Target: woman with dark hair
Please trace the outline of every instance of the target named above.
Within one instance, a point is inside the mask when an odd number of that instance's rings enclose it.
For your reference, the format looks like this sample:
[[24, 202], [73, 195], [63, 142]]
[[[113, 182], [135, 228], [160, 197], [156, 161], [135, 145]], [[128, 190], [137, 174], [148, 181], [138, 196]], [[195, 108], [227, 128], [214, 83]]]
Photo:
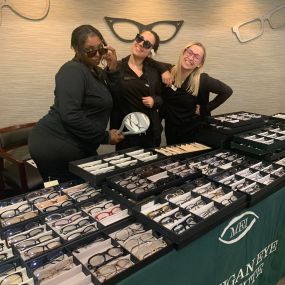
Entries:
[[[63, 65], [56, 75], [55, 80], [54, 103], [47, 115], [40, 120], [32, 131], [29, 140], [29, 147], [31, 155], [38, 167], [44, 181], [56, 179], [61, 182], [75, 178], [68, 170], [69, 162], [97, 154], [97, 149], [100, 144], [108, 143], [115, 144], [121, 141], [124, 137], [116, 130], [106, 131], [113, 103], [109, 89], [111, 82], [116, 82], [119, 78], [119, 72], [117, 71], [117, 63], [116, 52], [111, 46], [107, 45], [101, 33], [95, 27], [88, 25], [83, 25], [78, 27], [72, 32], [71, 41], [71, 46], [75, 53], [74, 58]], [[101, 60], [105, 60], [108, 66], [107, 71], [104, 71], [98, 66]]]
[[131, 54], [118, 62], [118, 69], [120, 70], [121, 78], [118, 84], [114, 84], [111, 89], [114, 101], [114, 106], [112, 112], [110, 124], [110, 128], [119, 128], [124, 117], [131, 112], [141, 112], [147, 115], [150, 120], [150, 126], [145, 134], [135, 135], [127, 135], [124, 140], [116, 145], [117, 150], [138, 146], [145, 148], [159, 146], [161, 139], [161, 133], [162, 129], [157, 109], [161, 106], [162, 103], [160, 95], [161, 87], [161, 77], [159, 72], [153, 67], [149, 63], [148, 59], [152, 54], [156, 52], [159, 46], [159, 36], [153, 31], [144, 31], [136, 36], [131, 48]]

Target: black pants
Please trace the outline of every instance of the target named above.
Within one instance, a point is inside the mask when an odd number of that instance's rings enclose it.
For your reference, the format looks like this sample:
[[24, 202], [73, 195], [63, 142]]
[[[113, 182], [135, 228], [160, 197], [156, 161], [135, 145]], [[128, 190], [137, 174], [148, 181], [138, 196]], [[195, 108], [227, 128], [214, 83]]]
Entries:
[[161, 142], [161, 137], [156, 137], [151, 134], [140, 134], [138, 135], [127, 135], [124, 140], [116, 145], [116, 150], [120, 150], [124, 149], [138, 146], [144, 148], [150, 148], [159, 146]]
[[178, 125], [173, 124], [169, 123], [171, 122], [165, 121], [165, 133], [167, 145], [195, 142], [196, 138], [197, 131], [201, 124], [201, 121], [197, 119], [190, 123]]
[[55, 180], [56, 178], [59, 182], [63, 182], [78, 178], [78, 177], [68, 171], [69, 162], [84, 158], [88, 156], [81, 150], [60, 138], [54, 136], [46, 131], [40, 127], [36, 126], [32, 131], [29, 137], [29, 149], [31, 156], [35, 162], [42, 177], [44, 181]]

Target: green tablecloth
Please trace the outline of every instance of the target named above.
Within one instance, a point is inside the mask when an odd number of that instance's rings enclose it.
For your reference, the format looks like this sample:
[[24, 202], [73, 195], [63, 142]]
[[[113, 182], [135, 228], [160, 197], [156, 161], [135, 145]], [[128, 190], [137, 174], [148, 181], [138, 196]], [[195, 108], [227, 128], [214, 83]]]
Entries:
[[285, 187], [253, 206], [244, 210], [238, 214], [178, 251], [174, 249], [170, 252], [117, 284], [124, 285], [131, 284], [134, 285], [179, 285], [247, 285], [251, 284], [260, 285], [276, 285], [281, 276], [285, 275]]

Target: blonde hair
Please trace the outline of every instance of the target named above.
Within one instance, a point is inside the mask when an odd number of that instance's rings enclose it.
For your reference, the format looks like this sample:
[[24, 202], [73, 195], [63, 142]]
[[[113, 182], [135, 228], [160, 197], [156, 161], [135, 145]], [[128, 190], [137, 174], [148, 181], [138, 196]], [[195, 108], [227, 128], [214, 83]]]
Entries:
[[190, 42], [181, 52], [179, 56], [178, 63], [172, 68], [171, 73], [172, 76], [174, 80], [174, 85], [177, 87], [181, 87], [182, 83], [182, 79], [181, 64], [184, 53], [186, 49], [194, 45], [200, 46], [202, 48], [204, 53], [200, 63], [199, 67], [195, 68], [190, 75], [189, 79], [187, 83], [187, 91], [193, 95], [193, 96], [197, 96], [198, 95], [200, 79], [201, 69], [205, 61], [206, 55], [206, 50], [203, 44], [199, 42]]

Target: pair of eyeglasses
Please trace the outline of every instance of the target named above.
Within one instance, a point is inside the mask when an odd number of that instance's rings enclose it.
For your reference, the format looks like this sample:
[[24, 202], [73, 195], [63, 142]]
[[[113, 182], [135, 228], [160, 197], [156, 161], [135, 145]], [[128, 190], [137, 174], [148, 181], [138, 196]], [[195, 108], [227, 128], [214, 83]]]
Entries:
[[145, 231], [142, 224], [136, 223], [134, 223], [120, 230], [115, 233], [115, 240], [122, 242], [126, 241], [130, 236], [135, 235], [140, 233], [145, 232]]
[[5, 277], [5, 278], [0, 281], [0, 285], [9, 284], [21, 284], [23, 281], [23, 276], [22, 272], [16, 272], [11, 274], [10, 274]]
[[39, 227], [35, 228], [29, 231], [28, 233], [17, 235], [14, 237], [10, 239], [8, 239], [11, 244], [17, 243], [29, 238], [31, 238], [31, 237], [39, 235], [39, 234], [44, 232], [45, 229], [43, 227], [41, 228], [42, 227]]
[[42, 202], [43, 203], [36, 204], [37, 208], [44, 212], [49, 212], [54, 211], [72, 204], [72, 202], [68, 196], [64, 195], [53, 199]]
[[232, 188], [234, 189], [241, 190], [254, 183], [254, 181], [250, 180], [246, 180], [242, 182], [237, 184], [238, 185], [233, 186]]
[[96, 225], [94, 224], [89, 224], [91, 225], [85, 226], [80, 230], [73, 233], [71, 233], [65, 237], [66, 240], [70, 240], [80, 237], [84, 234], [90, 233], [96, 231], [98, 229]]
[[150, 232], [146, 232], [139, 234], [129, 239], [124, 243], [124, 247], [129, 251], [133, 253], [133, 250], [138, 247], [138, 246], [147, 242], [148, 241], [157, 239], [151, 234], [153, 233]]
[[95, 57], [97, 54], [98, 52], [99, 56], [101, 56], [105, 55], [108, 51], [109, 50], [102, 45], [100, 45], [100, 46], [94, 49], [83, 49], [84, 52], [87, 56], [89, 58]]
[[133, 265], [133, 263], [130, 259], [124, 258], [122, 258], [112, 264], [108, 264], [104, 265], [98, 269], [96, 270], [95, 274], [97, 278], [102, 280], [102, 282], [103, 282], [108, 279]]
[[96, 196], [101, 195], [101, 191], [100, 193], [99, 191], [94, 189], [95, 188], [90, 188], [90, 189], [83, 191], [79, 192], [81, 193], [76, 193], [72, 195], [69, 195], [78, 202], [81, 202]]
[[91, 223], [89, 222], [91, 221], [84, 219], [80, 221], [76, 224], [67, 225], [60, 229], [60, 233], [65, 235], [70, 232], [82, 227]]
[[32, 221], [34, 222], [27, 222], [25, 225], [21, 226], [15, 226], [8, 229], [2, 232], [4, 238], [5, 236], [6, 240], [8, 238], [10, 238], [20, 233], [28, 231], [32, 229], [34, 229], [41, 226], [42, 225], [41, 223], [37, 221]]
[[64, 259], [66, 255], [64, 254], [62, 250], [54, 250], [41, 257], [39, 257], [37, 258], [27, 262], [28, 267], [32, 270], [35, 276], [38, 277], [41, 271], [45, 269], [45, 268], [49, 268], [50, 266], [60, 262]]
[[88, 259], [87, 264], [88, 269], [92, 269], [95, 270], [107, 262], [109, 262], [116, 258], [117, 258], [123, 255], [124, 253], [123, 248], [119, 246], [114, 246], [103, 252], [95, 254]]
[[186, 220], [172, 228], [172, 230], [175, 234], [179, 235], [186, 231], [187, 230], [193, 227], [197, 224], [193, 217], [189, 216]]
[[15, 272], [17, 268], [17, 264], [15, 263], [7, 263], [5, 264], [0, 266], [0, 276], [2, 277], [4, 275], [8, 275], [14, 272], [14, 270]]
[[103, 205], [102, 203], [97, 203], [97, 206], [96, 204], [92, 206], [92, 207], [88, 209], [88, 213], [93, 216], [93, 215], [97, 213], [105, 210], [114, 206], [116, 205], [114, 203], [111, 199], [110, 201], [106, 201]]
[[26, 220], [31, 219], [37, 216], [38, 215], [38, 211], [32, 211], [30, 212], [29, 212], [7, 219], [6, 220], [1, 222], [3, 226], [7, 226], [21, 222]]
[[117, 206], [114, 206], [104, 211], [100, 212], [94, 216], [95, 219], [99, 221], [115, 214], [123, 210], [120, 207], [120, 205], [115, 205]]
[[150, 213], [147, 214], [147, 216], [151, 219], [153, 219], [173, 209], [168, 205], [164, 205], [166, 206], [163, 206], [160, 208], [150, 212]]
[[38, 272], [36, 276], [40, 282], [41, 283], [48, 280], [55, 278], [56, 276], [61, 274], [73, 268], [75, 265], [73, 261], [73, 257], [72, 256], [63, 259], [55, 264], [50, 264], [49, 268], [42, 269], [40, 272]]
[[201, 61], [202, 57], [202, 56], [196, 53], [194, 53], [192, 49], [190, 48], [192, 47], [187, 47], [189, 48], [186, 48], [184, 52], [187, 55], [185, 56], [192, 57], [194, 61], [195, 63], [196, 61], [196, 63]]
[[201, 217], [205, 219], [206, 218], [215, 213], [219, 210], [218, 209], [216, 206], [213, 206], [211, 207], [205, 211], [200, 214]]
[[77, 220], [83, 217], [81, 212], [79, 212], [69, 217], [60, 219], [56, 221], [51, 224], [51, 227], [55, 227], [55, 228], [64, 226], [76, 221]]
[[149, 240], [143, 241], [145, 242], [138, 241], [138, 239], [134, 240], [133, 246], [131, 250], [132, 254], [136, 256], [139, 260], [143, 260], [144, 259], [151, 255], [167, 246], [166, 242], [165, 241], [161, 239], [156, 239], [153, 235]]
[[58, 212], [53, 214], [51, 214], [45, 217], [45, 219], [48, 223], [49, 222], [61, 219], [67, 216], [69, 216], [79, 211], [75, 208], [71, 208], [69, 209], [68, 209], [62, 212]]
[[137, 34], [135, 38], [135, 40], [138, 44], [139, 43], [143, 42], [143, 48], [148, 49], [152, 48], [153, 46], [151, 42], [147, 40], [145, 40], [143, 36], [139, 34]]
[[215, 200], [221, 197], [226, 194], [221, 188], [220, 190], [214, 191], [209, 193], [205, 195], [203, 195], [210, 199]]
[[165, 194], [165, 199], [168, 200], [169, 200], [173, 198], [184, 194], [185, 193], [183, 189], [178, 189], [174, 192], [170, 193], [166, 195]]
[[153, 183], [149, 183], [151, 182], [147, 183], [146, 183], [130, 190], [130, 192], [137, 194], [139, 194], [147, 192], [155, 188], [157, 186], [159, 186], [159, 182], [158, 185], [156, 181], [156, 185], [155, 187], [155, 184]]
[[0, 201], [0, 208], [2, 208], [6, 207], [10, 205], [16, 204], [20, 202], [24, 201], [24, 197], [14, 197], [12, 198], [8, 201]]
[[39, 245], [31, 248], [25, 251], [24, 252], [24, 256], [29, 257], [27, 258], [32, 258], [42, 254], [57, 247], [61, 246], [61, 242], [59, 241], [52, 240], [47, 244], [43, 245]]
[[42, 243], [54, 238], [52, 234], [48, 234], [41, 236], [37, 238], [30, 239], [22, 241], [21, 242], [16, 244], [15, 246], [18, 250], [23, 251], [23, 250], [33, 246], [37, 244]]
[[232, 197], [226, 198], [224, 199], [219, 202], [220, 203], [225, 206], [227, 206], [231, 204], [236, 201], [237, 201], [238, 198], [234, 195], [230, 196]]
[[0, 218], [3, 219], [12, 218], [18, 215], [31, 211], [31, 205], [27, 204], [24, 204], [14, 209], [11, 209], [4, 211], [0, 214]]
[[[206, 202], [200, 199], [201, 200], [199, 200], [192, 204], [186, 206], [185, 209], [189, 211], [193, 211], [197, 210], [203, 206], [206, 205]], [[181, 205], [182, 207], [184, 206], [182, 205]]]
[[[133, 177], [129, 180], [123, 180], [118, 184], [125, 188], [129, 190], [132, 190], [134, 188], [141, 186], [141, 185], [146, 183], [146, 179], [142, 178], [141, 179], [136, 176], [134, 177]], [[137, 177], [137, 180], [134, 178]]]
[[173, 223], [178, 220], [184, 217], [183, 213], [180, 211], [176, 211], [176, 212], [166, 217], [162, 218], [159, 222], [159, 224], [163, 225], [167, 225], [168, 224]]

